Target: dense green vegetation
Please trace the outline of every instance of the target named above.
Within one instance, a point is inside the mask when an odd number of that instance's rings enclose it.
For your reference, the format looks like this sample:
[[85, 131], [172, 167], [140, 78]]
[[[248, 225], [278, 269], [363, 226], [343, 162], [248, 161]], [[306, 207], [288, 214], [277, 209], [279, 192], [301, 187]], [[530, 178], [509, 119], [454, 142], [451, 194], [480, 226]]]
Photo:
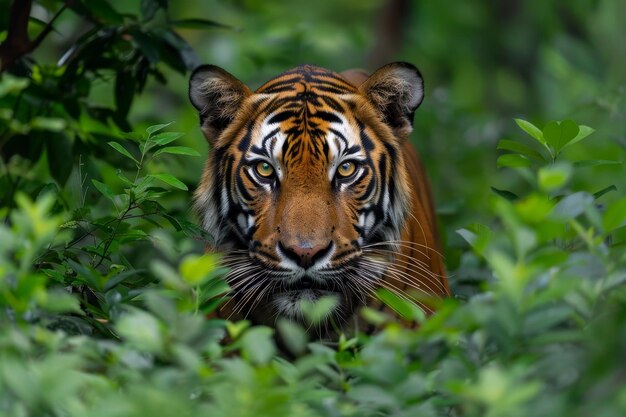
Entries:
[[[0, 0], [0, 218], [0, 416], [475, 416], [623, 416], [626, 411], [626, 211], [624, 159], [626, 144], [626, 33], [620, 17], [626, 15], [626, 6], [618, 0], [458, 2], [453, 7], [437, 2], [322, 1], [312, 2], [208, 1], [196, 2], [85, 0], [40, 0], [22, 14], [30, 1]], [[308, 339], [301, 327], [281, 321], [276, 329], [205, 319], [225, 287], [216, 258], [202, 253], [210, 237], [197, 227], [189, 204], [207, 149], [185, 91], [189, 70], [203, 61], [221, 65], [253, 87], [292, 65], [309, 62], [337, 70], [353, 67], [376, 67], [394, 59], [418, 64], [426, 80], [427, 98], [416, 114], [414, 140], [425, 159], [434, 182], [453, 297], [414, 332], [388, 322], [386, 330], [372, 338], [345, 336], [332, 346]], [[278, 355], [272, 332], [281, 333], [289, 355]], [[368, 318], [383, 323], [388, 319], [369, 311]], [[399, 14], [383, 12], [407, 7]]]

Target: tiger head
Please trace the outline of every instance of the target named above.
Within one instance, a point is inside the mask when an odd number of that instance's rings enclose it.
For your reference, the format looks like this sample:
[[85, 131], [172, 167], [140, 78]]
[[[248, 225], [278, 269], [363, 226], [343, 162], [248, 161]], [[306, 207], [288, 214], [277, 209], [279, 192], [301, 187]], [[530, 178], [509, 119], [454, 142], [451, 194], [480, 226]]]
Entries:
[[357, 87], [339, 74], [314, 66], [299, 66], [267, 82], [254, 92], [226, 71], [216, 66], [203, 66], [194, 71], [190, 80], [190, 100], [199, 112], [202, 130], [212, 148], [195, 196], [195, 204], [203, 226], [215, 238], [215, 250], [223, 252], [223, 261], [230, 271], [226, 278], [234, 292], [231, 313], [251, 318], [257, 322], [271, 324], [279, 315], [299, 320], [301, 300], [313, 301], [325, 295], [335, 296], [338, 300], [331, 317], [338, 322], [346, 321], [357, 307], [367, 304], [390, 259], [366, 259], [363, 248], [374, 243], [399, 241], [410, 199], [401, 145], [412, 129], [412, 115], [423, 99], [423, 82], [419, 71], [409, 63], [392, 63], [381, 68]]

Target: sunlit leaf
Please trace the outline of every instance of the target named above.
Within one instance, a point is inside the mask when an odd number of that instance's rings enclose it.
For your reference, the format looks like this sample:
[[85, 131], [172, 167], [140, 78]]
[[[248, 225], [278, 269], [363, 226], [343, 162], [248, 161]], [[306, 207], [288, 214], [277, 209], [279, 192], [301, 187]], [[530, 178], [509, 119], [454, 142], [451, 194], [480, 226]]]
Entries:
[[151, 126], [146, 129], [146, 132], [150, 135], [151, 135], [171, 125], [176, 122], [171, 122], [163, 124], [159, 124]]
[[424, 318], [424, 313], [417, 304], [404, 296], [402, 296], [385, 288], [379, 288], [376, 293], [377, 298], [401, 316], [403, 319], [411, 321], [422, 321]]
[[564, 148], [575, 144], [581, 141], [587, 137], [595, 131], [596, 130], [592, 128], [584, 125], [579, 125], [579, 130], [576, 136], [566, 144], [562, 147]]
[[160, 146], [168, 144], [178, 139], [184, 135], [183, 133], [177, 132], [164, 132], [156, 135], [150, 138], [150, 141]]
[[189, 255], [184, 258], [180, 265], [180, 274], [184, 281], [193, 286], [198, 285], [207, 280], [215, 270], [219, 263], [219, 259], [218, 255], [211, 253], [207, 253], [203, 255]]
[[155, 156], [165, 153], [170, 154], [174, 154], [194, 156], [201, 156], [197, 151], [193, 149], [188, 147], [178, 146], [170, 146], [172, 147], [167, 147], [159, 149], [154, 153], [154, 157]]
[[542, 132], [540, 129], [531, 123], [522, 119], [514, 119], [517, 125], [528, 134], [536, 140], [547, 148], [547, 144]]
[[572, 175], [572, 168], [570, 164], [564, 163], [557, 163], [552, 165], [546, 166], [541, 168], [538, 173], [538, 180], [541, 188], [547, 191], [551, 191], [564, 186]]
[[188, 187], [181, 181], [176, 178], [170, 174], [151, 174], [148, 176], [157, 179], [166, 183], [176, 188], [187, 191]]
[[323, 296], [313, 301], [305, 300], [300, 300], [299, 306], [305, 319], [312, 324], [318, 324], [322, 322], [331, 315], [338, 305], [338, 299], [334, 296]]

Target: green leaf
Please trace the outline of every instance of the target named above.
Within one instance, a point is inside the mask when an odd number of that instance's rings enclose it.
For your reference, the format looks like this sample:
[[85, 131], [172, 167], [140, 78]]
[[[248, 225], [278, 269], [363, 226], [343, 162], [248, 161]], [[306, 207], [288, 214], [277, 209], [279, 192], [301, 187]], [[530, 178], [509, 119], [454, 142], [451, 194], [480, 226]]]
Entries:
[[574, 162], [574, 166], [577, 167], [592, 167], [596, 166], [615, 165], [622, 165], [623, 163], [622, 161], [608, 160], [580, 160], [582, 161], [578, 161]]
[[268, 363], [272, 359], [276, 352], [276, 348], [273, 339], [273, 329], [262, 326], [257, 326], [246, 331], [241, 340], [242, 344], [242, 353], [244, 357], [252, 362], [252, 363], [260, 365]]
[[379, 288], [376, 293], [377, 298], [397, 313], [404, 319], [411, 321], [423, 321], [425, 317], [423, 312], [419, 306], [412, 301], [401, 296], [385, 288]]
[[178, 146], [168, 147], [162, 148], [156, 151], [153, 156], [156, 156], [165, 153], [170, 154], [174, 154], [194, 156], [201, 156], [197, 151], [193, 149], [188, 147]]
[[48, 291], [41, 305], [44, 309], [50, 312], [65, 313], [73, 313], [81, 315], [85, 315], [80, 306], [79, 300], [74, 296], [68, 293], [61, 291]]
[[131, 346], [144, 351], [154, 353], [160, 353], [163, 349], [164, 341], [160, 324], [156, 318], [150, 314], [140, 310], [135, 310], [123, 316], [117, 324], [116, 328], [121, 336], [128, 341]]
[[139, 177], [136, 181], [134, 190], [136, 194], [140, 194], [145, 192], [149, 187], [151, 187], [154, 182], [154, 178], [148, 175], [149, 176], [143, 177]]
[[519, 167], [530, 167], [531, 163], [524, 155], [516, 154], [505, 154], [498, 157], [497, 162], [497, 168], [506, 167], [516, 168]]
[[17, 93], [26, 88], [30, 84], [30, 80], [26, 78], [19, 78], [11, 75], [6, 72], [0, 80], [0, 97], [3, 97], [8, 94]]
[[557, 145], [561, 138], [561, 127], [557, 121], [551, 121], [546, 124], [543, 129], [542, 133], [545, 140], [547, 144], [552, 146], [555, 149], [557, 149]]
[[187, 191], [188, 187], [182, 182], [173, 176], [169, 174], [151, 174], [147, 177], [151, 177], [162, 181], [176, 188]]
[[167, 127], [176, 122], [173, 121], [165, 124], [160, 124], [151, 126], [146, 129], [146, 132], [150, 135]]
[[592, 128], [584, 125], [580, 125], [579, 127], [578, 125], [579, 130], [577, 135], [571, 140], [566, 144], [563, 146], [563, 150], [566, 147], [570, 146], [581, 141], [590, 135], [596, 130]]
[[391, 321], [393, 321], [393, 317], [383, 312], [367, 307], [363, 307], [360, 312], [360, 316], [366, 321], [364, 322], [372, 324], [375, 326], [379, 327]]
[[198, 255], [192, 254], [185, 257], [179, 267], [181, 276], [185, 282], [192, 286], [195, 286], [201, 284], [212, 277], [212, 275], [219, 263], [219, 257], [215, 254], [207, 253], [203, 255]]
[[474, 223], [467, 228], [455, 230], [468, 244], [474, 248], [476, 252], [480, 254], [484, 252], [493, 234], [493, 233], [488, 226], [478, 223]]
[[232, 27], [221, 23], [210, 20], [197, 18], [193, 18], [189, 19], [185, 19], [175, 20], [169, 22], [172, 26], [180, 28], [191, 29], [204, 29], [217, 28], [232, 29]]
[[116, 170], [116, 175], [125, 185], [129, 186], [133, 186], [134, 184], [131, 180], [126, 177], [120, 169]]
[[128, 31], [132, 37], [133, 41], [137, 46], [144, 56], [150, 63], [155, 64], [161, 59], [161, 53], [158, 45], [156, 41], [151, 34], [136, 29], [132, 29]]
[[138, 164], [140, 162], [132, 156], [132, 154], [120, 144], [112, 141], [107, 143], [117, 151], [123, 155], [134, 161], [134, 162]]
[[135, 132], [120, 132], [122, 133], [118, 133], [119, 138], [123, 139], [127, 139], [135, 142], [140, 143], [143, 141], [143, 135], [139, 133]]
[[96, 20], [103, 20], [108, 23], [114, 25], [121, 25], [123, 22], [123, 16], [119, 13], [107, 2], [103, 0], [88, 0], [90, 1], [80, 2], [91, 11]]
[[228, 321], [226, 324], [226, 329], [229, 337], [234, 340], [238, 339], [245, 330], [250, 327], [251, 323], [246, 320], [240, 320], [242, 321], [232, 322]]
[[114, 194], [110, 188], [105, 184], [97, 180], [93, 179], [92, 180], [93, 185], [100, 191], [100, 193], [108, 199], [112, 201], [114, 201]]
[[31, 120], [29, 124], [32, 129], [44, 130], [58, 132], [63, 130], [66, 128], [67, 124], [65, 120], [58, 118], [40, 117], [36, 117]]
[[366, 384], [362, 384], [352, 387], [349, 391], [347, 395], [351, 400], [363, 405], [370, 409], [376, 410], [379, 409], [393, 409], [397, 406], [398, 400], [389, 391], [386, 386], [382, 385]]
[[514, 193], [510, 191], [494, 188], [496, 187], [490, 187], [493, 192], [498, 195], [510, 201], [514, 201], [518, 199], [519, 197]]
[[115, 94], [115, 103], [117, 112], [123, 119], [127, 118], [134, 97], [135, 91], [136, 78], [130, 70], [126, 70], [122, 71], [118, 71], [115, 81], [115, 86], [114, 90]]
[[308, 342], [307, 332], [298, 324], [292, 321], [284, 319], [280, 319], [277, 323], [277, 329], [281, 337], [281, 341], [284, 342], [291, 353], [297, 356], [303, 354], [306, 350], [306, 346]]
[[584, 192], [578, 192], [567, 196], [557, 203], [553, 210], [552, 215], [556, 220], [569, 220], [574, 218], [583, 213], [589, 205], [593, 205], [594, 199], [592, 195]]
[[561, 122], [551, 121], [544, 127], [543, 132], [544, 137], [547, 143], [552, 146], [557, 153], [577, 136], [579, 132], [579, 128], [577, 124], [570, 120], [565, 120]]
[[106, 282], [103, 288], [103, 291], [106, 292], [115, 287], [130, 277], [145, 272], [145, 269], [131, 269], [122, 272], [109, 278]]
[[201, 63], [200, 59], [194, 50], [188, 42], [172, 30], [167, 30], [160, 33], [161, 39], [163, 41], [177, 51], [178, 57], [185, 67], [190, 71], [199, 66]]
[[338, 304], [338, 299], [333, 296], [323, 296], [313, 301], [305, 300], [300, 300], [299, 306], [305, 319], [308, 323], [315, 324], [321, 323], [334, 311]]
[[544, 138], [542, 131], [537, 127], [531, 123], [522, 119], [514, 119], [517, 125], [528, 134], [536, 140], [547, 148], [547, 144]]
[[503, 139], [499, 141], [497, 149], [503, 150], [507, 150], [521, 154], [531, 158], [539, 162], [545, 162], [544, 157], [540, 153], [526, 145], [522, 143], [510, 140]]
[[612, 203], [607, 209], [603, 216], [602, 223], [605, 233], [607, 233], [621, 226], [626, 220], [626, 198], [623, 198]]
[[146, 22], [152, 20], [156, 13], [159, 8], [166, 9], [168, 5], [166, 0], [141, 0], [140, 7], [140, 11], [143, 21]]
[[560, 150], [564, 147], [570, 142], [578, 135], [579, 131], [579, 127], [574, 121], [570, 120], [565, 120], [560, 122], [561, 132], [561, 139], [559, 143], [558, 149]]
[[572, 172], [572, 168], [570, 164], [566, 163], [559, 163], [541, 168], [538, 173], [538, 180], [540, 188], [546, 191], [551, 191], [559, 188], [565, 185], [571, 176]]
[[142, 230], [136, 229], [132, 229], [118, 234], [116, 236], [117, 241], [122, 244], [124, 243], [131, 242], [147, 240], [148, 238], [148, 234]]
[[178, 139], [184, 135], [184, 133], [176, 132], [163, 132], [165, 133], [160, 133], [150, 138], [150, 141], [160, 146], [168, 144]]
[[71, 140], [62, 132], [57, 133], [51, 132], [46, 134], [46, 147], [48, 154], [48, 164], [50, 172], [55, 180], [62, 186], [65, 184], [73, 169], [74, 153], [74, 146]]

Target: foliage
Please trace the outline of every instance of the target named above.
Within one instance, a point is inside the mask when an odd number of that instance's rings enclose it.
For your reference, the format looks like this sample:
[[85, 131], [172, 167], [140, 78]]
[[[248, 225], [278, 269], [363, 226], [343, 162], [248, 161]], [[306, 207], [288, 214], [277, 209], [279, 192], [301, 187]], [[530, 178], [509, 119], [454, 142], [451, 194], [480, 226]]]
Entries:
[[[105, 1], [64, 2], [52, 0], [35, 4], [63, 23], [70, 12], [82, 25], [65, 58], [56, 65], [47, 64], [45, 54], [21, 55], [0, 77], [0, 215], [4, 220], [0, 227], [0, 416], [158, 416], [184, 415], [273, 416], [527, 416], [621, 416], [626, 408], [623, 353], [626, 347], [626, 201], [623, 191], [623, 152], [619, 151], [621, 129], [606, 130], [622, 118], [620, 99], [613, 102], [606, 124], [592, 124], [584, 113], [579, 125], [568, 116], [541, 124], [509, 117], [499, 135], [499, 158], [491, 158], [496, 142], [486, 154], [452, 134], [467, 129], [468, 116], [452, 119], [445, 109], [426, 108], [422, 128], [437, 138], [449, 133], [448, 154], [465, 145], [463, 165], [500, 169], [498, 178], [478, 173], [455, 188], [472, 205], [442, 208], [446, 224], [448, 264], [456, 297], [445, 301], [436, 315], [424, 320], [416, 332], [388, 322], [384, 331], [372, 337], [344, 335], [333, 345], [309, 339], [304, 329], [288, 321], [278, 322], [276, 329], [208, 318], [226, 289], [217, 256], [202, 253], [210, 239], [189, 217], [189, 189], [197, 178], [201, 162], [190, 134], [171, 131], [198, 130], [181, 122], [140, 127], [134, 112], [152, 91], [151, 82], [176, 78], [167, 67], [184, 74], [196, 56], [177, 30], [221, 28], [223, 36], [237, 38], [237, 32], [211, 20], [171, 18], [173, 2], [143, 0], [122, 10]], [[450, 64], [433, 42], [424, 48], [434, 64], [452, 73], [453, 95], [470, 94], [458, 104], [480, 124], [484, 112], [495, 118], [500, 104], [478, 109], [469, 92], [458, 87], [469, 64], [465, 55], [458, 65]], [[285, 62], [294, 43], [257, 53], [257, 67], [266, 68], [274, 53]], [[300, 27], [302, 43], [313, 47], [313, 56], [335, 53]], [[152, 96], [150, 108], [159, 123], [176, 118], [160, 112], [162, 102]], [[422, 5], [427, 16], [447, 16], [454, 11]], [[250, 8], [271, 17], [275, 6], [253, 3]], [[453, 169], [434, 186], [453, 183], [460, 171]], [[375, 311], [362, 312], [378, 324], [389, 320]], [[0, 40], [7, 40], [8, 21], [0, 18]], [[33, 18], [28, 28], [38, 33], [46, 24]], [[323, 316], [323, 305], [311, 305], [310, 317]], [[514, 82], [509, 74], [496, 76], [499, 83]], [[467, 30], [459, 24], [451, 26], [449, 35]], [[433, 144], [431, 162], [438, 159], [439, 144]], [[481, 220], [477, 222], [467, 207], [477, 207]], [[493, 17], [476, 12], [475, 24]], [[585, 16], [580, 5], [567, 17]], [[545, 111], [534, 117], [543, 121], [554, 113]], [[438, 164], [462, 160], [453, 154]], [[237, 47], [250, 48], [246, 37]], [[538, 87], [527, 94], [541, 97]], [[351, 9], [348, 1], [337, 13]], [[592, 83], [601, 102], [600, 87]], [[484, 2], [476, 10], [489, 10]], [[284, 342], [277, 347], [275, 334]]]

